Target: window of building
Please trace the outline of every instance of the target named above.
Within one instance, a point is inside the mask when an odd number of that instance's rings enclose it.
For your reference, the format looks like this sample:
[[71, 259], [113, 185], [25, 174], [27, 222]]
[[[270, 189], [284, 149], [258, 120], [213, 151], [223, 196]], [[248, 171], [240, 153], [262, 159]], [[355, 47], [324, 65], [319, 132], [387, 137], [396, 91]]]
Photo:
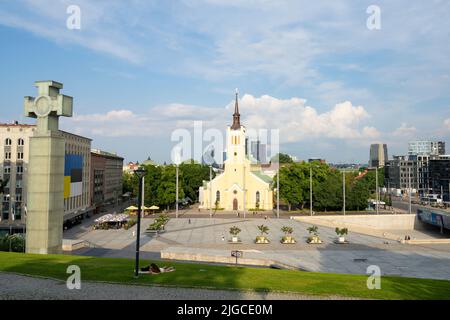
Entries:
[[23, 172], [23, 166], [21, 165], [17, 165], [16, 170], [17, 174], [22, 174]]
[[256, 193], [256, 203], [259, 203], [260, 201], [260, 193], [258, 190]]
[[19, 160], [23, 160], [24, 154], [23, 152], [18, 152], [17, 159]]
[[219, 203], [220, 201], [220, 191], [217, 191], [216, 194], [216, 202]]
[[16, 180], [16, 188], [22, 188], [22, 180], [20, 179], [18, 180]]
[[5, 166], [4, 169], [4, 174], [10, 174], [11, 170], [10, 166]]
[[16, 202], [22, 202], [22, 194], [16, 194], [15, 197]]
[[7, 146], [11, 146], [12, 142], [13, 141], [9, 138], [6, 138], [5, 141], [5, 145]]
[[5, 152], [5, 160], [11, 160], [11, 152]]
[[21, 138], [19, 138], [18, 141], [18, 145], [20, 146], [24, 146], [24, 140]]

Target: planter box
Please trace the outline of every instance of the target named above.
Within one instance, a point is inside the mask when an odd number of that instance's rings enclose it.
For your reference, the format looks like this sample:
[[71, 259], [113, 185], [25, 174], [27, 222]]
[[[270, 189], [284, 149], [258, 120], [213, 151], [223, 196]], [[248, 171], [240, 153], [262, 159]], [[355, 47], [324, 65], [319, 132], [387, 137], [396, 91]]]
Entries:
[[308, 238], [307, 243], [312, 244], [321, 244], [323, 243], [321, 239], [320, 241], [320, 238], [315, 236]]
[[232, 244], [240, 244], [243, 242], [237, 237], [232, 237], [232, 239], [227, 241], [229, 242], [227, 243]]
[[255, 243], [258, 244], [267, 244], [271, 242], [265, 237], [259, 236], [257, 237], [256, 238]]
[[295, 238], [288, 236], [287, 237], [283, 237], [281, 240], [281, 243], [284, 244], [295, 244], [296, 242]]

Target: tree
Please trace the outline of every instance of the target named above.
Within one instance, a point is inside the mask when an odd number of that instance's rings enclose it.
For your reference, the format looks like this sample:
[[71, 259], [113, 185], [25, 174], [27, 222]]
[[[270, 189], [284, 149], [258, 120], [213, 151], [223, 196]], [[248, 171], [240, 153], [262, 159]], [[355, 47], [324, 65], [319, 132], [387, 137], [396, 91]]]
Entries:
[[[201, 165], [192, 161], [189, 163], [183, 163], [179, 166], [180, 174], [182, 182], [184, 194], [188, 197], [195, 202], [198, 200], [199, 187], [201, 187], [204, 180], [209, 180], [209, 167], [206, 165]], [[215, 174], [213, 170], [213, 179]]]
[[258, 225], [260, 226], [257, 226], [261, 234], [261, 236], [264, 236], [264, 234], [268, 234], [269, 228], [267, 226], [263, 225]]
[[343, 197], [342, 184], [342, 179], [340, 174], [335, 170], [330, 172], [329, 172], [324, 181], [317, 186], [316, 190], [313, 195], [314, 199], [314, 205], [315, 207], [325, 211], [330, 210], [340, 210], [343, 206], [342, 195]]
[[[156, 199], [160, 205], [165, 205], [168, 209], [172, 205], [174, 205], [176, 201], [176, 169], [174, 165], [171, 165], [163, 167], [160, 182], [156, 189], [156, 195], [157, 193]], [[181, 185], [183, 180], [180, 180], [178, 193], [179, 199], [184, 198], [184, 193], [183, 189]]]
[[272, 156], [271, 162], [274, 163], [286, 164], [287, 163], [293, 163], [293, 161], [291, 157], [287, 154], [279, 153], [278, 154], [273, 157]]
[[280, 177], [280, 198], [287, 203], [289, 212], [290, 210], [291, 212], [292, 206], [299, 205], [303, 200], [303, 193], [301, 188], [302, 182], [304, 178], [303, 173], [298, 166], [294, 165], [288, 165], [290, 166], [281, 167], [279, 171]]
[[122, 193], [124, 194], [130, 192], [132, 195], [134, 191], [134, 183], [133, 174], [125, 172], [124, 171], [122, 178], [122, 186], [123, 190]]

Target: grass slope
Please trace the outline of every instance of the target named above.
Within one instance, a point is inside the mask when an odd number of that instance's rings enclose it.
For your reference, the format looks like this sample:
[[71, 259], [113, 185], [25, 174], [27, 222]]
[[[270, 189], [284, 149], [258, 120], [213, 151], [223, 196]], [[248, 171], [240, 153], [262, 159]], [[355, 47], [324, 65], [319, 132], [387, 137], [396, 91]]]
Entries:
[[[450, 299], [450, 281], [383, 276], [381, 282], [381, 290], [368, 290], [366, 284], [367, 276], [357, 275], [331, 274], [257, 268], [220, 266], [186, 263], [164, 263], [176, 267], [176, 272], [157, 275], [142, 275], [137, 279], [133, 278], [134, 261], [130, 259], [89, 257], [81, 256], [57, 255], [38, 255], [0, 252], [0, 271], [13, 272], [23, 274], [50, 277], [65, 280], [69, 276], [66, 272], [68, 265], [78, 265], [81, 269], [81, 280], [109, 282], [128, 284], [154, 284], [168, 286], [265, 291], [277, 291], [292, 292], [310, 295], [332, 295], [378, 299]], [[148, 265], [149, 261], [142, 260], [141, 265]]]

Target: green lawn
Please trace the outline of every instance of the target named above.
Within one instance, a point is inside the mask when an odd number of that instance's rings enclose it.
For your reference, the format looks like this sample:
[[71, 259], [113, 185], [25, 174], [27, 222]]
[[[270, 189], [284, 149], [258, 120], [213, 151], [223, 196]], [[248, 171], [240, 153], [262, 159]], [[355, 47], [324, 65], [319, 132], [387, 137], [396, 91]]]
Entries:
[[[156, 275], [142, 275], [137, 279], [133, 278], [134, 260], [130, 259], [108, 258], [61, 255], [37, 255], [0, 252], [0, 271], [13, 272], [22, 274], [42, 276], [66, 280], [68, 276], [65, 271], [69, 265], [78, 265], [81, 269], [81, 280], [112, 282], [127, 284], [155, 284], [168, 286], [209, 288], [222, 289], [241, 289], [261, 291], [272, 291], [293, 292], [310, 295], [332, 295], [379, 299], [450, 299], [450, 281], [394, 277], [382, 277], [381, 284], [381, 290], [368, 290], [366, 284], [367, 277], [363, 275], [351, 275], [316, 273], [297, 271], [242, 267], [215, 266], [202, 264], [165, 262], [164, 265], [174, 266], [177, 270], [171, 273]], [[147, 265], [150, 261], [142, 261], [140, 266]]]

